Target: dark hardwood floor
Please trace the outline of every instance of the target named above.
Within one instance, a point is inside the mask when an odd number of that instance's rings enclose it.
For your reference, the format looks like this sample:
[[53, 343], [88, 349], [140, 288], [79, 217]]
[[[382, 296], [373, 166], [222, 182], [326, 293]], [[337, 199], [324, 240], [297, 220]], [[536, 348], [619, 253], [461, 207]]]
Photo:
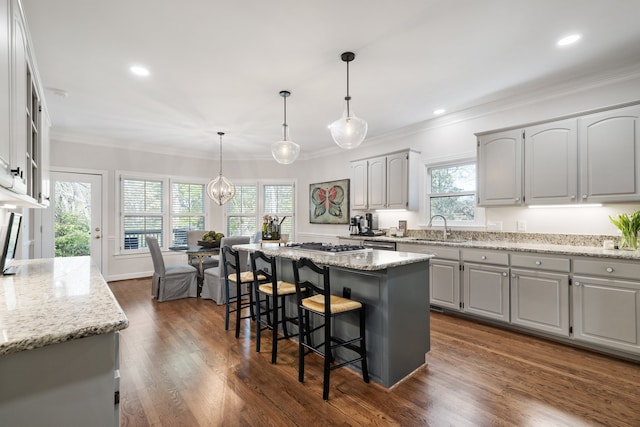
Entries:
[[322, 401], [322, 369], [319, 357], [309, 356], [304, 385], [297, 381], [297, 345], [290, 341], [280, 341], [277, 366], [270, 363], [270, 336], [264, 333], [261, 354], [255, 353], [254, 328], [246, 320], [238, 340], [232, 330], [224, 331], [224, 309], [210, 300], [188, 299], [159, 303], [150, 298], [150, 278], [109, 283], [110, 287], [129, 319], [130, 327], [121, 332], [120, 346], [121, 398], [121, 426], [314, 426], [318, 425], [483, 426], [640, 426], [640, 365], [586, 351], [441, 314], [431, 313], [431, 349], [426, 358], [428, 363], [389, 391], [374, 383], [365, 384], [359, 375], [347, 369], [332, 371], [329, 401]]

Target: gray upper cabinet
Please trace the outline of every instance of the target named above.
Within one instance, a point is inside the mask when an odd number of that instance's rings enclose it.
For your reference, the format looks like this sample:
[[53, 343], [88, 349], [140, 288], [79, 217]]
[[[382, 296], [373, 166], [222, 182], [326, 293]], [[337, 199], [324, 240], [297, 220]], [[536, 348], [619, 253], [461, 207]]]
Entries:
[[372, 158], [355, 161], [351, 162], [351, 208], [360, 210], [383, 209], [407, 209], [414, 210], [418, 208], [418, 164], [417, 153], [409, 150]]
[[502, 205], [522, 205], [522, 130], [512, 130], [478, 136], [478, 206]]
[[633, 105], [514, 129], [478, 134], [478, 206], [511, 206], [516, 205], [631, 202], [640, 200], [640, 105]]
[[578, 165], [578, 156], [577, 119], [574, 118], [525, 128], [524, 132], [525, 160], [525, 203], [530, 204], [564, 204], [575, 203], [577, 199]]
[[367, 203], [368, 199], [367, 194], [368, 184], [367, 186], [368, 168], [367, 160], [361, 160], [351, 163], [351, 180], [350, 191], [352, 196], [351, 207], [353, 209], [360, 209], [362, 210], [367, 209]]
[[368, 160], [368, 189], [367, 193], [368, 199], [368, 209], [382, 209], [386, 208], [387, 198], [387, 189], [386, 185], [387, 181], [387, 169], [386, 156], [374, 158]]
[[28, 30], [24, 18], [19, 0], [0, 0], [0, 137], [0, 200], [27, 207], [40, 207], [48, 205], [48, 156], [49, 150], [48, 121], [42, 95], [42, 89], [35, 66], [35, 61], [30, 50]]
[[628, 107], [580, 117], [580, 188], [582, 201], [589, 202], [613, 202], [634, 201], [640, 199], [640, 105]]
[[13, 175], [11, 172], [11, 151], [10, 142], [11, 138], [10, 113], [11, 106], [10, 101], [10, 92], [11, 90], [9, 68], [10, 68], [10, 56], [11, 52], [9, 43], [1, 41], [11, 40], [11, 26], [9, 0], [0, 0], [0, 186], [5, 187], [11, 187], [13, 180]]
[[14, 176], [13, 183], [9, 188], [19, 194], [26, 194], [26, 172], [27, 160], [26, 156], [27, 144], [27, 118], [26, 114], [27, 104], [27, 44], [26, 32], [18, 0], [12, 0], [12, 51], [11, 60], [12, 64], [11, 71], [11, 120], [12, 124], [11, 153], [11, 168]]

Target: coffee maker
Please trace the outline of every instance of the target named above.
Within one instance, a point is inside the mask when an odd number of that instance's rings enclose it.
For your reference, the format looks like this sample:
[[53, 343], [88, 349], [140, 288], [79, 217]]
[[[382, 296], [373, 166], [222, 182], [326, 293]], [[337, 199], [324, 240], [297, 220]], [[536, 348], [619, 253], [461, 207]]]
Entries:
[[361, 215], [357, 215], [352, 217], [351, 216], [350, 223], [350, 228], [349, 226], [350, 235], [361, 235], [363, 231], [363, 223], [364, 219]]
[[377, 216], [375, 216], [371, 213], [366, 213], [364, 218], [361, 217], [361, 221], [362, 225], [360, 228], [359, 234], [365, 236], [374, 236], [374, 231], [377, 227]]

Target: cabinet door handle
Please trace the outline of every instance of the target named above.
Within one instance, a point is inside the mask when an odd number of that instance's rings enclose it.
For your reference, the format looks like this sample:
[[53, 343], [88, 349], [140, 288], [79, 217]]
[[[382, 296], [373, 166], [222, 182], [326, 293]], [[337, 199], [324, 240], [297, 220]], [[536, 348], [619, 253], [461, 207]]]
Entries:
[[542, 262], [538, 260], [538, 261], [535, 262], [535, 264], [539, 266], [540, 264], [541, 266]]
[[575, 286], [579, 287], [580, 285], [581, 287], [581, 283], [579, 282], [574, 282]]
[[482, 257], [481, 255], [481, 259], [483, 260], [486, 260], [487, 258], [487, 257], [483, 255]]
[[505, 272], [503, 272], [502, 275], [503, 277], [507, 277], [509, 275]]
[[518, 276], [514, 273], [512, 273], [512, 278], [516, 278]]
[[583, 194], [582, 197], [583, 199], [587, 199], [587, 195], [585, 194]]
[[521, 201], [520, 200], [520, 197], [516, 197], [515, 200], [517, 202]]
[[607, 267], [606, 270], [608, 273], [611, 273], [615, 270], [611, 267]]

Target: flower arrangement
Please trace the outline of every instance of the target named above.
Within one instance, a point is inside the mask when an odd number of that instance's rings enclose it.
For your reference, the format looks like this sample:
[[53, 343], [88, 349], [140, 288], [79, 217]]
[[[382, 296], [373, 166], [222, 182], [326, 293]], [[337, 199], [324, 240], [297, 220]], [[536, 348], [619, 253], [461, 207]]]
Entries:
[[619, 246], [622, 249], [638, 249], [638, 233], [640, 230], [640, 210], [637, 210], [631, 213], [618, 214], [616, 218], [609, 216], [610, 221], [619, 229], [622, 234]]

